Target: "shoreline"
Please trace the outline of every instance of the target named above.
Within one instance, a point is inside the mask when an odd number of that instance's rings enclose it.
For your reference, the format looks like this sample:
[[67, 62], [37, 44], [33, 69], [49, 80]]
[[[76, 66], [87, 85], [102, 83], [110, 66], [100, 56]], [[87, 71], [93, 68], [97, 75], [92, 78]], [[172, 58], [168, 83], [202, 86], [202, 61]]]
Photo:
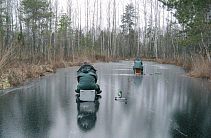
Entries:
[[[0, 82], [0, 90], [10, 89], [19, 86], [23, 85], [27, 83], [29, 79], [31, 79], [43, 77], [50, 73], [56, 73], [56, 70], [60, 68], [65, 68], [75, 66], [80, 66], [85, 62], [87, 62], [91, 64], [102, 62], [118, 62], [121, 60], [133, 61], [137, 58], [123, 59], [115, 59], [113, 58], [105, 60], [91, 60], [87, 58], [86, 60], [82, 61], [83, 60], [78, 60], [66, 62], [64, 61], [58, 62], [51, 64], [38, 65], [32, 64], [30, 65], [22, 63], [18, 63], [12, 66], [8, 66], [8, 68], [3, 70], [1, 75]], [[211, 81], [211, 74], [206, 74], [202, 76], [201, 77], [197, 75], [197, 71], [199, 72], [199, 70], [194, 70], [193, 65], [192, 65], [185, 63], [180, 62], [170, 61], [159, 59], [150, 59], [142, 58], [142, 61], [152, 61], [156, 62], [160, 64], [167, 64], [179, 66], [183, 67], [183, 68], [189, 72], [186, 76], [188, 77], [197, 78], [207, 79], [210, 83]]]

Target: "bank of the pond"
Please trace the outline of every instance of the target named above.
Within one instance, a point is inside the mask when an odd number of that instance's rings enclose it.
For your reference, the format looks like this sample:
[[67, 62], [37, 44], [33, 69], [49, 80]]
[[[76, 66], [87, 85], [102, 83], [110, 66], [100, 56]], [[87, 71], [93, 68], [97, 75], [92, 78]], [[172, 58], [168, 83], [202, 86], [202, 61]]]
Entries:
[[[20, 62], [22, 61], [11, 62], [13, 63], [7, 65], [4, 69], [1, 70], [0, 85], [0, 89], [5, 89], [20, 85], [24, 83], [27, 79], [32, 78], [38, 78], [44, 76], [46, 72], [55, 73], [57, 68], [64, 68], [72, 66], [80, 66], [85, 62], [87, 62], [91, 64], [99, 62], [116, 62], [123, 59], [110, 58], [87, 58], [79, 59], [77, 58], [73, 61], [69, 61], [69, 62], [61, 60], [62, 61], [47, 63], [49, 64], [41, 64], [35, 65], [37, 64], [27, 64]], [[195, 64], [188, 61], [177, 61], [158, 59], [148, 59], [142, 58], [143, 61], [153, 61], [157, 62], [161, 64], [170, 64], [184, 67], [189, 73], [186, 75], [189, 77], [200, 78], [204, 78], [208, 79], [211, 83], [211, 64], [206, 60], [196, 60]], [[128, 59], [124, 59], [124, 60], [128, 60], [133, 61], [137, 58], [132, 58]]]
[[15, 62], [17, 63], [13, 63], [7, 66], [3, 69], [1, 71], [0, 85], [0, 89], [5, 89], [20, 85], [28, 79], [31, 78], [38, 78], [44, 76], [45, 76], [45, 72], [55, 73], [57, 68], [62, 68], [66, 67], [71, 66], [70, 63], [67, 62], [50, 64], [38, 64], [40, 65], [32, 64], [27, 64], [20, 62]]
[[189, 77], [199, 78], [203, 78], [208, 79], [211, 83], [211, 63], [209, 61], [202, 58], [196, 58], [195, 61], [185, 60], [176, 61], [168, 60], [159, 59], [157, 60], [156, 61], [161, 64], [170, 64], [178, 66], [185, 67], [183, 68], [189, 72], [187, 75]]

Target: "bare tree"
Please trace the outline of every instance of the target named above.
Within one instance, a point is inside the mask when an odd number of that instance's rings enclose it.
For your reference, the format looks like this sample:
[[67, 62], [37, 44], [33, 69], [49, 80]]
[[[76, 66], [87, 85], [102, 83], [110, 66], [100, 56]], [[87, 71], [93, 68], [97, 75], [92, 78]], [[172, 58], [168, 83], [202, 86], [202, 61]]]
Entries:
[[158, 39], [158, 26], [157, 28], [158, 24], [157, 26], [158, 22], [158, 18], [157, 20], [158, 16], [157, 18], [158, 14], [158, 2], [159, 1], [155, 0], [155, 36], [154, 40], [155, 38], [154, 42], [155, 56], [157, 60], [158, 58], [158, 47], [157, 43]]

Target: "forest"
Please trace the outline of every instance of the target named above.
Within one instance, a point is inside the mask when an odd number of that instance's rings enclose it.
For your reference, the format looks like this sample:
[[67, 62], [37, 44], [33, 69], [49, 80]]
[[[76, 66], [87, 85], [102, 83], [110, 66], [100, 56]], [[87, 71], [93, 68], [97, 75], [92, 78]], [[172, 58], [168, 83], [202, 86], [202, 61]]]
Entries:
[[147, 60], [151, 60], [167, 64], [173, 64], [185, 67], [189, 72], [188, 76], [211, 79], [211, 0], [130, 0], [125, 4], [118, 0], [84, 0], [83, 4], [73, 0], [67, 0], [66, 7], [61, 8], [58, 0], [0, 0], [0, 67], [1, 73], [0, 88], [2, 89], [21, 84], [28, 78], [44, 76], [44, 72], [55, 72], [56, 68], [66, 67], [74, 65], [81, 65], [84, 61], [95, 62], [101, 62], [116, 61], [122, 59], [127, 59], [132, 60], [137, 57]]

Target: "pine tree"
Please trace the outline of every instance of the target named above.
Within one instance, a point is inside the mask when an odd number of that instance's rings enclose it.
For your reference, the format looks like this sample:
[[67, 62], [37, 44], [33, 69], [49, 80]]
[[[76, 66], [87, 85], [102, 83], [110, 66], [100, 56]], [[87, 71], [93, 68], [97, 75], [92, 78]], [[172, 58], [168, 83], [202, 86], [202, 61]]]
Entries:
[[173, 10], [175, 11], [174, 15], [178, 21], [183, 27], [183, 31], [180, 33], [184, 33], [183, 37], [180, 41], [180, 45], [188, 49], [187, 51], [190, 51], [190, 54], [194, 52], [199, 51], [203, 56], [207, 55], [207, 57], [210, 61], [210, 57], [211, 43], [210, 45], [211, 38], [210, 36], [211, 34], [210, 30], [211, 26], [211, 22], [210, 18], [211, 12], [211, 4], [209, 0], [160, 0], [165, 6], [167, 6], [168, 10]]
[[31, 54], [32, 52], [34, 56], [35, 55], [40, 51], [40, 47], [36, 47], [37, 41], [38, 31], [40, 31], [41, 32], [44, 27], [45, 29], [48, 24], [47, 23], [47, 19], [51, 17], [52, 13], [50, 10], [49, 3], [47, 0], [22, 0], [21, 3], [20, 7], [20, 11], [22, 15], [22, 19], [27, 27], [28, 27], [28, 31], [29, 33], [32, 32], [32, 43], [33, 47], [31, 50]]
[[68, 45], [68, 40], [67, 36], [68, 38], [68, 33], [70, 30], [71, 19], [65, 14], [64, 13], [61, 17], [61, 19], [59, 21], [60, 28], [59, 29], [59, 33], [62, 38], [64, 45], [63, 43], [64, 47], [64, 59], [67, 60], [68, 52], [68, 47], [67, 49]]
[[5, 18], [5, 9], [3, 5], [4, 4], [4, 0], [0, 0], [0, 39], [1, 53], [1, 58], [2, 56], [4, 42], [3, 39], [5, 32], [4, 24], [6, 19]]
[[131, 57], [133, 52], [136, 52], [132, 50], [135, 46], [134, 41], [134, 39], [136, 34], [135, 33], [135, 29], [134, 31], [135, 26], [135, 22], [136, 18], [135, 9], [133, 3], [128, 4], [125, 8], [125, 14], [124, 12], [121, 18], [122, 25], [121, 26], [123, 34], [125, 37], [126, 45], [130, 46], [129, 47], [129, 56]]

